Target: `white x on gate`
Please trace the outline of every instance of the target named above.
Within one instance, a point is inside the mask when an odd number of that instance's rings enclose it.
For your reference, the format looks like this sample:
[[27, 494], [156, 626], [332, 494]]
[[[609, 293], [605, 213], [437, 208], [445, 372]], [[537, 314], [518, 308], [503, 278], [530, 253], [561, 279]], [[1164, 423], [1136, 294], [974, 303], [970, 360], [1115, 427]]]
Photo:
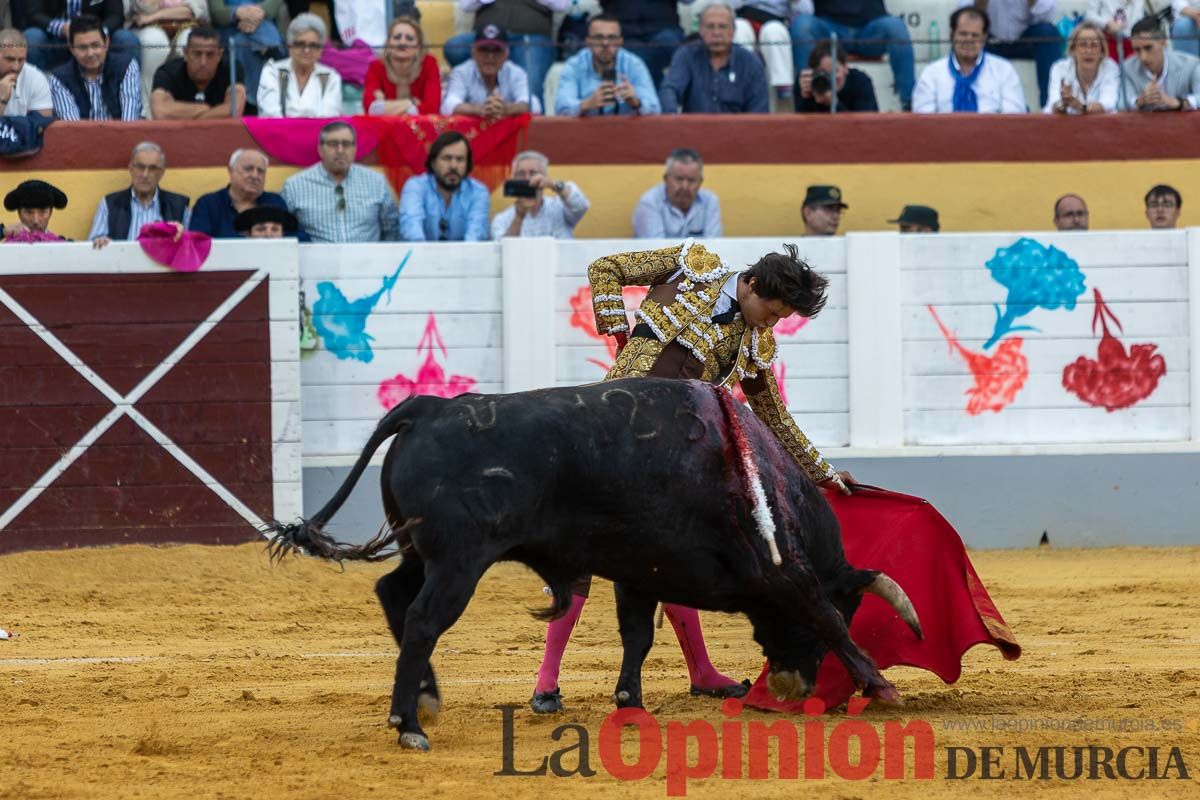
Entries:
[[264, 521], [133, 406], [145, 395], [245, 298], [267, 277], [266, 269], [259, 269], [211, 313], [153, 370], [126, 395], [120, 394], [83, 361], [4, 289], [0, 288], [0, 303], [8, 308], [67, 363], [115, 405], [112, 409], [0, 516], [0, 531], [5, 528], [60, 476], [95, 442], [123, 416], [127, 416], [245, 520], [259, 529], [265, 527]]

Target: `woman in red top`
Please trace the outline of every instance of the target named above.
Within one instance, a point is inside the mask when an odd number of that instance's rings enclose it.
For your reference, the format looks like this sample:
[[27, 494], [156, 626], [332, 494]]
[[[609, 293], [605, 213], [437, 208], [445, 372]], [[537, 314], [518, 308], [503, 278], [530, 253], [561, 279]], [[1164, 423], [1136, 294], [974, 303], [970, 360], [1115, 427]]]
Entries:
[[364, 112], [373, 115], [426, 114], [439, 114], [441, 99], [441, 82], [440, 71], [435, 59], [427, 54], [423, 32], [418, 22], [411, 17], [399, 16], [391, 22], [385, 47], [381, 58], [371, 63], [366, 74], [363, 96]]

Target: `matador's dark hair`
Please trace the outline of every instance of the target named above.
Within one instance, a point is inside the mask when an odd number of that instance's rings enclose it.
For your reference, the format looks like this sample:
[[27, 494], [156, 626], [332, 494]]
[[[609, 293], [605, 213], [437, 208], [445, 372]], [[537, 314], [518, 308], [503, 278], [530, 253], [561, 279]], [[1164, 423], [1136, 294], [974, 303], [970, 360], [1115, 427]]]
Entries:
[[742, 274], [742, 280], [755, 280], [753, 290], [756, 295], [768, 300], [781, 300], [803, 317], [815, 317], [825, 305], [828, 280], [816, 271], [803, 259], [799, 257], [797, 247], [793, 244], [784, 244], [785, 253], [771, 253], [766, 255]]

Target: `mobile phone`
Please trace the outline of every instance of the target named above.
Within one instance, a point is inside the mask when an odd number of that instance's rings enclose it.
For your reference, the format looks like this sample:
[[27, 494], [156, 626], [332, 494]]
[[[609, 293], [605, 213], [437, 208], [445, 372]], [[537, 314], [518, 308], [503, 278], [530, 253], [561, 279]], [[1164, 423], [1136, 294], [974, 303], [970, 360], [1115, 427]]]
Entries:
[[531, 186], [529, 180], [517, 179], [509, 179], [504, 181], [503, 192], [503, 196], [507, 197], [532, 198], [538, 196], [538, 190]]
[[603, 71], [601, 75], [601, 80], [605, 82], [616, 83], [617, 79], [617, 73], [615, 68], [610, 68]]

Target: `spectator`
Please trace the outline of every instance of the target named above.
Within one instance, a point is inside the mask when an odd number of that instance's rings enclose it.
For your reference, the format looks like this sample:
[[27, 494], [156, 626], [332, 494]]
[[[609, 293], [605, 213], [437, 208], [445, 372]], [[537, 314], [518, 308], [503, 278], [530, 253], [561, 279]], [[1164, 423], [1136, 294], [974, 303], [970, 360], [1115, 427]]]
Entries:
[[[495, 25], [507, 33], [510, 59], [525, 70], [532, 96], [541, 107], [545, 77], [557, 56], [557, 49], [552, 38], [553, 30], [553, 13], [567, 11], [571, 0], [458, 0], [459, 9], [466, 12], [474, 12], [476, 30], [490, 24]], [[474, 33], [452, 36], [446, 43], [444, 50], [447, 62], [453, 67], [466, 62], [470, 57]]]
[[[1174, 49], [1190, 55], [1200, 57], [1200, 0], [1177, 0], [1173, 3], [1174, 19], [1172, 27], [1172, 39]], [[1163, 16], [1160, 10], [1159, 17]]]
[[664, 113], [765, 113], [769, 111], [766, 78], [761, 62], [753, 53], [733, 43], [734, 13], [729, 5], [714, 3], [705, 8], [700, 14], [700, 41], [692, 42], [677, 49], [660, 89], [660, 100]]
[[1065, 194], [1057, 200], [1054, 207], [1054, 218], [1055, 228], [1060, 231], [1082, 230], [1086, 231], [1089, 227], [1089, 212], [1085, 202], [1082, 197], [1076, 194]]
[[483, 241], [488, 239], [489, 192], [481, 182], [469, 177], [473, 169], [473, 157], [468, 140], [457, 131], [445, 131], [433, 141], [425, 165], [426, 173], [409, 178], [402, 190], [400, 204], [400, 235], [404, 241]]
[[226, 47], [231, 49], [236, 62], [242, 66], [245, 79], [245, 88], [248, 98], [257, 98], [258, 83], [264, 66], [268, 60], [284, 56], [282, 38], [275, 22], [282, 0], [208, 0], [210, 17], [213, 25], [217, 28]]
[[[531, 110], [528, 80], [525, 70], [508, 60], [508, 41], [506, 32], [497, 25], [487, 24], [477, 30], [471, 50], [472, 58], [451, 70], [446, 92], [441, 102], [441, 114], [446, 115], [456, 114], [483, 117], [490, 120], [527, 113]], [[540, 113], [540, 106], [532, 110]]]
[[1052, 66], [1062, 55], [1063, 40], [1056, 26], [1057, 14], [1057, 0], [960, 0], [960, 7], [972, 7], [988, 15], [991, 38], [986, 47], [987, 51], [1008, 59], [1031, 59], [1035, 60], [1039, 94], [1039, 105], [1044, 107], [1048, 101], [1049, 72]]
[[792, 43], [788, 27], [791, 0], [743, 0], [738, 9], [735, 25], [734, 42], [760, 55], [764, 63], [769, 84], [774, 88], [777, 97], [782, 100], [791, 98], [796, 77], [796, 72], [792, 58]]
[[363, 98], [364, 112], [372, 115], [437, 114], [440, 110], [442, 92], [440, 70], [433, 56], [427, 54], [424, 34], [418, 22], [411, 17], [401, 16], [393, 19], [388, 29], [387, 40], [382, 57], [370, 63], [364, 83]]
[[661, 108], [657, 92], [648, 68], [640, 58], [622, 47], [623, 39], [620, 23], [613, 16], [601, 15], [591, 19], [588, 24], [587, 47], [565, 61], [559, 80], [555, 102], [555, 113], [560, 116], [582, 116], [620, 114], [660, 114]]
[[925, 67], [913, 94], [913, 111], [919, 113], [1024, 113], [1027, 109], [1019, 77], [1010, 62], [999, 56], [983, 53], [983, 46], [990, 28], [987, 14], [968, 5], [957, 10], [950, 17], [951, 39], [951, 53]]
[[[124, 7], [122, 0], [14, 0], [14, 22], [28, 26], [23, 30], [29, 47], [28, 60], [44, 72], [71, 61], [73, 55], [68, 34], [77, 16], [85, 16], [99, 20], [106, 40], [111, 37], [112, 50], [136, 60], [140, 45], [137, 37], [125, 29]], [[24, 15], [15, 13], [22, 8]]]
[[[1132, 35], [1132, 26], [1144, 16], [1165, 15], [1172, 6], [1172, 0], [1089, 0], [1085, 13], [1084, 20], [1092, 23], [1104, 31], [1109, 57], [1118, 63], [1133, 53], [1129, 40]], [[1119, 33], [1124, 39], [1122, 51], [1118, 55], [1116, 37]], [[1054, 84], [1050, 82], [1052, 94]]]
[[156, 143], [145, 141], [133, 147], [129, 168], [132, 186], [106, 195], [97, 206], [88, 237], [97, 249], [103, 248], [113, 240], [135, 240], [143, 225], [156, 222], [175, 222], [181, 231], [187, 227], [190, 215], [189, 207], [190, 197], [161, 189], [160, 184], [165, 172], [166, 158], [162, 148]]
[[1182, 209], [1182, 198], [1178, 190], [1168, 185], [1160, 184], [1151, 188], [1144, 197], [1146, 217], [1152, 229], [1175, 229]]
[[801, 113], [828, 112], [832, 111], [832, 92], [836, 84], [838, 111], [855, 112], [879, 111], [872, 81], [866, 73], [860, 70], [848, 67], [845, 52], [839, 44], [837, 51], [837, 68], [835, 77], [830, 42], [820, 42], [810, 52], [808, 68], [801, 72], [797, 82], [798, 101], [795, 110]]
[[792, 53], [795, 70], [800, 71], [807, 65], [811, 48], [820, 40], [829, 40], [831, 33], [837, 32], [839, 42], [852, 54], [868, 58], [879, 58], [886, 53], [894, 79], [895, 87], [902, 109], [911, 109], [914, 83], [914, 54], [907, 27], [902, 18], [888, 15], [883, 0], [813, 0], [813, 13], [796, 13], [791, 22]]
[[53, 115], [53, 104], [49, 83], [44, 73], [32, 64], [26, 62], [28, 49], [24, 35], [16, 29], [0, 30], [0, 116], [24, 116], [31, 111], [47, 115]]
[[673, 150], [666, 161], [663, 183], [653, 187], [642, 195], [632, 217], [633, 234], [635, 238], [714, 238], [724, 235], [719, 200], [713, 192], [701, 188], [703, 181], [703, 162], [699, 152], [686, 148]]
[[342, 114], [342, 77], [335, 71], [317, 62], [327, 42], [327, 33], [324, 21], [316, 15], [304, 13], [294, 17], [286, 32], [289, 57], [267, 63], [260, 78], [256, 102], [259, 117], [334, 117]]
[[[512, 179], [527, 181], [536, 194], [532, 197], [516, 197], [513, 205], [496, 215], [491, 224], [491, 239], [498, 240], [506, 236], [548, 236], [560, 239], [573, 239], [574, 229], [589, 209], [590, 203], [580, 188], [573, 182], [552, 179], [548, 174], [549, 161], [545, 155], [536, 151], [525, 151], [516, 156], [512, 164]], [[544, 189], [550, 189], [554, 194], [547, 199], [543, 196]]]
[[1134, 25], [1132, 43], [1135, 54], [1123, 62], [1121, 95], [1124, 109], [1146, 111], [1195, 111], [1200, 103], [1200, 59], [1177, 50], [1165, 51], [1165, 38], [1157, 18], [1145, 18]]
[[935, 233], [940, 231], [940, 226], [938, 213], [934, 208], [921, 205], [905, 205], [897, 219], [888, 220], [888, 224], [899, 224], [899, 233]]
[[189, 225], [190, 230], [204, 233], [215, 238], [236, 238], [238, 233], [234, 224], [236, 215], [242, 211], [257, 206], [268, 206], [286, 209], [287, 204], [281, 195], [264, 190], [269, 161], [262, 152], [252, 149], [237, 149], [232, 154], [228, 164], [229, 184], [224, 188], [204, 195], [198, 199], [194, 207]]
[[[20, 241], [49, 241], [62, 238], [50, 233], [49, 227], [54, 209], [65, 209], [68, 201], [66, 195], [53, 185], [41, 180], [25, 180], [5, 196], [4, 203], [5, 210], [17, 212], [19, 222], [17, 227], [8, 229], [8, 238]], [[28, 238], [21, 234], [29, 234]]]
[[272, 206], [255, 206], [239, 213], [234, 220], [234, 228], [243, 235], [249, 238], [282, 238], [286, 235], [294, 235], [298, 229], [298, 220], [288, 210]]
[[174, 53], [175, 46], [182, 32], [190, 29], [208, 16], [206, 0], [131, 0], [128, 6], [130, 11], [130, 30], [138, 39], [141, 51], [140, 68], [143, 84], [143, 107], [149, 107], [153, 90], [153, 80], [158, 70]]
[[804, 236], [835, 236], [840, 223], [842, 212], [849, 207], [842, 200], [842, 195], [839, 187], [832, 185], [811, 185], [807, 187], [806, 194], [801, 210], [804, 227]]
[[319, 163], [288, 178], [283, 187], [282, 196], [304, 230], [314, 242], [343, 243], [393, 241], [397, 238], [397, 209], [391, 189], [381, 174], [355, 163], [357, 142], [355, 129], [345, 122], [334, 120], [321, 128], [318, 141]]
[[55, 114], [61, 120], [138, 120], [142, 115], [142, 89], [136, 52], [109, 50], [109, 40], [97, 18], [85, 14], [72, 19], [68, 33], [72, 60], [53, 69], [48, 77]]
[[646, 64], [655, 86], [660, 87], [666, 70], [672, 59], [674, 53], [684, 40], [677, 8], [679, 4], [690, 5], [694, 0], [634, 0], [599, 0], [603, 13], [617, 19], [629, 50]]
[[1113, 112], [1117, 110], [1120, 74], [1120, 70], [1116, 63], [1105, 56], [1106, 47], [1103, 31], [1093, 23], [1084, 20], [1073, 29], [1068, 40], [1068, 56], [1053, 65], [1050, 74], [1051, 98], [1044, 106], [1044, 113], [1080, 114]]
[[235, 65], [237, 83], [230, 87], [230, 72], [218, 32], [210, 27], [192, 28], [183, 51], [183, 58], [167, 61], [159, 68], [154, 77], [151, 98], [152, 119], [212, 119], [232, 116], [234, 106], [239, 116], [244, 112], [247, 96], [240, 64]]

